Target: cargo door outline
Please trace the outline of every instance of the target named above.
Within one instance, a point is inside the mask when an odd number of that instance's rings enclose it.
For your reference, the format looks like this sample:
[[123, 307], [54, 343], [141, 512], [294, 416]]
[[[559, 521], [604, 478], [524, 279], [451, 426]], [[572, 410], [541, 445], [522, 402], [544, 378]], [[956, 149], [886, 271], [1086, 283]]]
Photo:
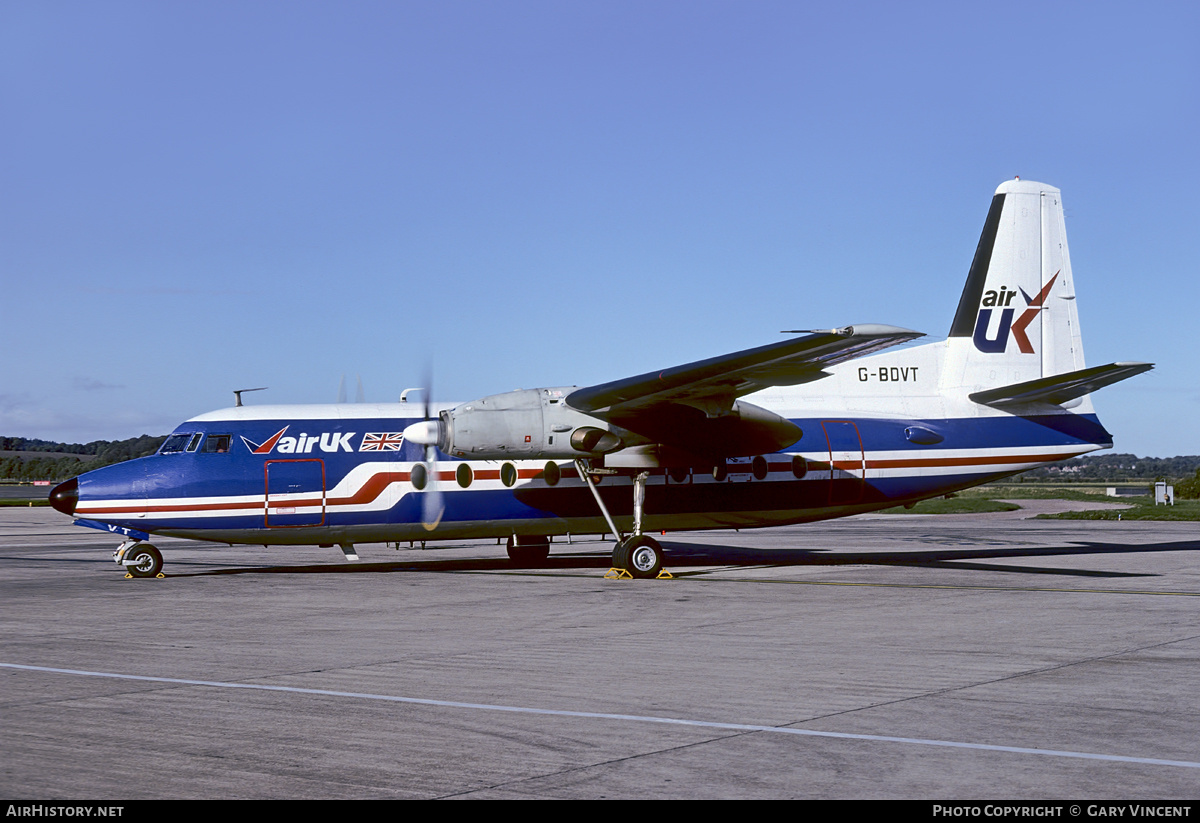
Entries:
[[282, 528], [324, 525], [326, 509], [326, 491], [324, 461], [316, 458], [267, 461], [264, 466], [265, 492], [264, 518], [266, 528]]
[[865, 475], [865, 455], [860, 434], [855, 422], [847, 420], [829, 420], [821, 423], [827, 442], [829, 454], [829, 504], [834, 505], [847, 505], [861, 502], [863, 496]]

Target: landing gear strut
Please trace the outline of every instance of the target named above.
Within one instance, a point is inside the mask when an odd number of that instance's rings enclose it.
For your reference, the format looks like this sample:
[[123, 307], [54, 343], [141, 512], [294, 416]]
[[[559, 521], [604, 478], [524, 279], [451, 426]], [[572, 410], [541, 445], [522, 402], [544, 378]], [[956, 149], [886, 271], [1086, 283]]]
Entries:
[[633, 501], [633, 530], [630, 535], [623, 537], [609, 513], [598, 491], [590, 480], [588, 467], [583, 460], [575, 460], [580, 475], [591, 490], [611, 530], [618, 540], [612, 555], [613, 568], [627, 572], [635, 578], [646, 579], [658, 577], [662, 571], [664, 555], [661, 545], [654, 539], [642, 533], [642, 527], [646, 481], [650, 473], [642, 470], [634, 478]]

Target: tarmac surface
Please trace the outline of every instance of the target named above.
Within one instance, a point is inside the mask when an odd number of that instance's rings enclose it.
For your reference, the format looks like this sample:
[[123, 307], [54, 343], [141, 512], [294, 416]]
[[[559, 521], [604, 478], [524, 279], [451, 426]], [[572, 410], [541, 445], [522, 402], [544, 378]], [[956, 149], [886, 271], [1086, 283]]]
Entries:
[[234, 798], [665, 798], [1192, 799], [1200, 795], [1200, 524], [1029, 520], [1028, 513], [949, 516], [880, 515], [764, 531], [681, 533], [664, 536], [672, 580], [605, 580], [610, 547], [597, 542], [557, 543], [546, 569], [513, 570], [494, 541], [423, 550], [364, 544], [359, 563], [347, 563], [337, 549], [237, 547], [156, 539], [166, 559], [165, 579], [127, 580], [109, 557], [119, 541], [44, 508], [0, 508], [0, 796], [39, 799]]

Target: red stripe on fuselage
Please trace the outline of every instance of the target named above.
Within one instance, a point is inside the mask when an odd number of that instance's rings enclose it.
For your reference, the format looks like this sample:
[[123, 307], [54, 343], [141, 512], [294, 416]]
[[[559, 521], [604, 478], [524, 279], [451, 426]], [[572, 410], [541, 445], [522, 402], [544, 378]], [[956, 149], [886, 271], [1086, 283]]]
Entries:
[[[866, 469], [890, 469], [982, 466], [1053, 462], [1077, 456], [1081, 453], [1053, 454], [997, 455], [978, 457], [931, 457], [865, 460]], [[197, 503], [165, 505], [126, 505], [118, 507], [92, 508], [82, 505], [77, 507], [76, 514], [97, 517], [138, 512], [149, 513], [183, 513], [199, 511], [261, 511], [266, 504], [265, 499], [260, 501]], [[409, 481], [412, 473], [405, 471], [377, 473], [368, 478], [356, 492], [349, 496], [280, 501], [288, 508], [325, 505], [326, 507], [364, 505], [374, 502], [391, 483]], [[845, 471], [862, 470], [863, 460], [833, 461], [833, 468]], [[791, 461], [768, 463], [769, 472], [792, 473]], [[474, 473], [478, 479], [499, 479], [499, 470], [481, 470]], [[533, 479], [542, 474], [542, 470], [527, 469], [518, 471], [520, 479]], [[830, 468], [829, 462], [810, 460], [807, 465], [811, 472]], [[455, 479], [455, 472], [438, 472], [439, 478], [444, 481]], [[578, 473], [572, 468], [563, 468], [562, 477], [576, 477]], [[746, 465], [747, 474], [751, 466]]]

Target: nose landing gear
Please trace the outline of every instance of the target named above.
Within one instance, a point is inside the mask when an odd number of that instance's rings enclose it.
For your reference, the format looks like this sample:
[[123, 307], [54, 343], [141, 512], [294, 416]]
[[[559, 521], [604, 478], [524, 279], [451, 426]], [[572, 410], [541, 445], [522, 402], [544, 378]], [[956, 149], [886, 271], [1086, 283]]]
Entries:
[[125, 567], [127, 572], [127, 577], [134, 578], [162, 578], [163, 559], [159, 550], [153, 544], [135, 541], [129, 541], [124, 543], [115, 551], [113, 556], [116, 563]]
[[507, 552], [513, 565], [519, 568], [535, 568], [544, 565], [550, 553], [549, 540], [546, 536], [523, 536], [511, 535], [507, 541]]

